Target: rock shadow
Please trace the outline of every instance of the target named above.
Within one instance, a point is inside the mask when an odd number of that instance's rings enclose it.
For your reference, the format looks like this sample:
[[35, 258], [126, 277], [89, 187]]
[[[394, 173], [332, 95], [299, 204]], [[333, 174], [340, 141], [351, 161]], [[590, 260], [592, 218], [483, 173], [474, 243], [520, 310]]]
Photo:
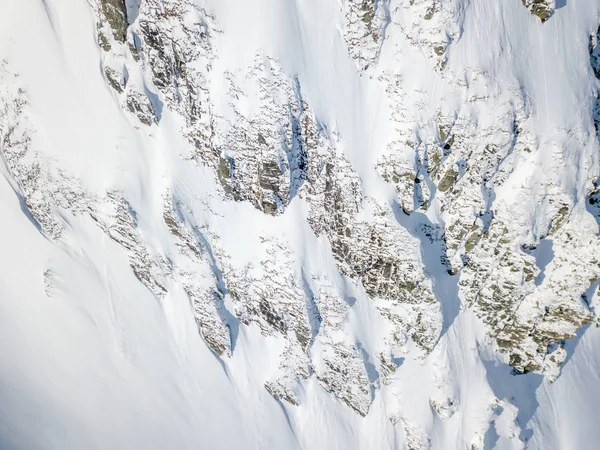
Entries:
[[404, 212], [398, 203], [394, 202], [392, 210], [398, 223], [406, 229], [415, 237], [419, 239], [425, 274], [432, 280], [432, 286], [435, 297], [441, 306], [443, 319], [442, 329], [440, 334], [440, 338], [444, 336], [460, 312], [460, 303], [458, 283], [459, 276], [449, 274], [445, 244], [443, 237], [443, 230], [437, 225], [432, 223], [426, 215], [416, 211], [409, 215]]
[[494, 360], [490, 361], [482, 357], [482, 361], [486, 369], [486, 377], [489, 385], [497, 398], [505, 401], [516, 407], [518, 411], [516, 421], [520, 429], [519, 438], [526, 446], [533, 434], [533, 430], [527, 426], [537, 410], [539, 404], [536, 393], [543, 381], [543, 376], [535, 373], [519, 374], [517, 375], [511, 367]]

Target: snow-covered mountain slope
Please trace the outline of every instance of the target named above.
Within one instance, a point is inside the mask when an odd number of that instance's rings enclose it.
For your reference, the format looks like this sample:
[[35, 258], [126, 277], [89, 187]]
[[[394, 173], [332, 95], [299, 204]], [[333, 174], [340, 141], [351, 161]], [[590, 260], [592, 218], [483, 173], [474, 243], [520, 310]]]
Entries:
[[600, 334], [596, 312], [600, 274], [600, 149], [598, 141], [600, 70], [600, 2], [594, 0], [6, 0], [0, 2], [0, 249], [0, 448], [5, 449], [234, 449], [595, 449], [600, 398]]

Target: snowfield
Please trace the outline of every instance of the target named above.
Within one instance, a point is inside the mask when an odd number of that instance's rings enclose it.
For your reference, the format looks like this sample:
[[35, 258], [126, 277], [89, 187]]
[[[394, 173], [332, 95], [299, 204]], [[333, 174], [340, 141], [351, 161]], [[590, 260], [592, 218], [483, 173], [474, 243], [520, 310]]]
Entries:
[[600, 323], [596, 315], [600, 274], [600, 145], [598, 140], [600, 73], [600, 0], [587, 0], [65, 0], [1, 0], [0, 13], [0, 449], [331, 449], [597, 449], [600, 406]]

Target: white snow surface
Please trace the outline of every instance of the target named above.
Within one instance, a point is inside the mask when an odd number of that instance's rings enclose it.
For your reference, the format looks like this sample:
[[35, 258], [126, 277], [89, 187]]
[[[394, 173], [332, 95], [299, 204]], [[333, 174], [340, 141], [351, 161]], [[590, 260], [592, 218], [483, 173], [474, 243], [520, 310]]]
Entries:
[[[47, 239], [35, 226], [4, 164], [0, 184], [0, 449], [330, 449], [592, 449], [597, 448], [600, 405], [600, 330], [592, 324], [566, 343], [569, 356], [554, 384], [538, 374], [513, 376], [505, 358], [492, 350], [483, 325], [468, 306], [442, 303], [443, 310], [460, 310], [427, 357], [406, 355], [390, 383], [377, 390], [367, 417], [361, 417], [310, 378], [304, 383], [298, 406], [276, 400], [264, 389], [264, 382], [278, 369], [281, 338], [263, 336], [256, 325], [241, 325], [234, 352], [222, 361], [213, 354], [198, 332], [187, 296], [177, 283], [169, 280], [165, 297], [155, 297], [132, 273], [126, 253], [86, 215], [64, 215], [64, 231], [59, 240]], [[468, 85], [477, 72], [497, 81], [499, 96], [525, 91], [529, 118], [541, 150], [518, 170], [540, 182], [545, 178], [545, 154], [560, 144], [566, 163], [561, 182], [577, 197], [592, 173], [598, 174], [598, 145], [579, 145], [567, 132], [574, 128], [593, 135], [592, 110], [597, 82], [589, 65], [588, 38], [598, 28], [600, 4], [597, 0], [565, 0], [544, 25], [523, 7], [520, 0], [463, 0], [456, 2], [462, 16], [461, 37], [450, 45], [444, 77], [407, 39], [400, 27], [388, 27], [377, 68], [361, 72], [348, 53], [343, 36], [342, 2], [335, 0], [194, 0], [213, 14], [220, 32], [213, 43], [217, 56], [210, 81], [214, 95], [226, 91], [222, 74], [251, 66], [258, 51], [279, 61], [284, 71], [297, 76], [316, 116], [341, 138], [345, 155], [360, 178], [365, 195], [391, 205], [396, 193], [377, 173], [374, 166], [393, 132], [388, 102], [377, 76], [387, 70], [401, 71], [408, 104], [419, 102], [422, 118], [438, 110], [468, 103], [445, 77], [460, 77]], [[289, 242], [296, 266], [311, 272], [338, 274], [329, 247], [306, 226], [304, 202], [296, 197], [281, 216], [269, 217], [246, 203], [223, 200], [217, 193], [215, 176], [208, 168], [189, 162], [190, 144], [180, 135], [181, 118], [164, 108], [160, 122], [144, 128], [121, 109], [99, 68], [103, 55], [96, 41], [93, 11], [87, 0], [1, 0], [0, 5], [0, 58], [11, 70], [1, 83], [23, 89], [30, 107], [28, 120], [35, 131], [31, 146], [50, 167], [58, 167], [88, 192], [101, 195], [108, 189], [122, 191], [137, 213], [139, 231], [158, 254], [175, 255], [175, 245], [162, 220], [162, 194], [166, 190], [185, 200], [197, 222], [219, 230], [219, 240], [234, 266], [241, 267], [262, 255], [261, 237], [279, 237]], [[369, 355], [377, 355], [382, 347], [381, 319], [370, 299], [358, 288], [344, 332], [361, 344]], [[496, 193], [498, 202], [514, 203], [514, 177]], [[435, 205], [426, 212], [433, 223], [444, 222]], [[574, 212], [586, 223], [595, 223], [582, 206]], [[457, 302], [441, 277], [438, 292], [448, 291], [447, 302]], [[218, 113], [227, 114], [226, 101], [213, 106]]]

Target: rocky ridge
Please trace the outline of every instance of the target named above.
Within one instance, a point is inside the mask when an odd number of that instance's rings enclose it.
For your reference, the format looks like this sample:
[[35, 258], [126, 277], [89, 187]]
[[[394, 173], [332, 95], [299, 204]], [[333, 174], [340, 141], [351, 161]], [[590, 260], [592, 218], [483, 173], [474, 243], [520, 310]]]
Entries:
[[[393, 208], [363, 194], [360, 178], [344, 154], [344, 139], [319, 121], [296, 76], [287, 74], [278, 60], [258, 53], [251, 68], [226, 73], [228, 115], [215, 114], [209, 85], [218, 25], [215, 18], [191, 1], [144, 1], [137, 7], [118, 0], [96, 0], [92, 5], [97, 16], [98, 43], [103, 52], [102, 71], [122, 109], [130, 113], [137, 126], [151, 127], [160, 122], [163, 107], [184, 118], [183, 133], [194, 150], [192, 163], [211, 168], [224, 200], [247, 202], [266, 215], [281, 216], [296, 197], [307, 204], [307, 227], [327, 242], [342, 279], [362, 290], [374, 301], [387, 325], [386, 349], [379, 355], [367, 355], [359, 343], [342, 334], [352, 303], [332, 276], [298, 271], [293, 248], [283, 239], [264, 237], [262, 253], [255, 263], [237, 268], [220, 245], [218, 230], [196, 222], [185, 202], [172, 192], [163, 192], [163, 223], [177, 249], [177, 259], [150, 245], [138, 230], [135, 210], [119, 192], [110, 191], [101, 196], [87, 192], [73, 177], [28, 149], [34, 130], [27, 117], [26, 92], [1, 92], [0, 126], [5, 163], [28, 210], [43, 232], [52, 240], [60, 240], [65, 215], [88, 215], [103, 231], [126, 250], [133, 272], [154, 295], [164, 298], [173, 282], [182, 286], [192, 303], [201, 336], [221, 359], [235, 351], [231, 327], [255, 324], [265, 334], [285, 341], [278, 374], [264, 383], [271, 395], [298, 405], [302, 383], [311, 377], [361, 415], [366, 415], [381, 380], [398, 368], [397, 356], [411, 340], [424, 355], [433, 349], [442, 331], [443, 316], [430, 273], [425, 272], [420, 240], [400, 223]], [[472, 307], [516, 372], [542, 372], [555, 380], [566, 357], [563, 342], [595, 318], [586, 301], [599, 277], [597, 234], [568, 220], [574, 208], [586, 207], [598, 217], [598, 179], [588, 181], [587, 205], [568, 195], [566, 187], [550, 184], [540, 187], [525, 184], [512, 203], [495, 202], [495, 193], [511, 182], [515, 169], [542, 151], [549, 151], [554, 162], [549, 169], [558, 173], [565, 162], [558, 142], [537, 142], [527, 124], [528, 106], [522, 95], [510, 104], [499, 104], [498, 87], [482, 73], [475, 76], [491, 95], [471, 98], [479, 111], [490, 110], [486, 120], [475, 121], [470, 110], [441, 111], [426, 120], [408, 114], [413, 109], [404, 100], [402, 73], [384, 72], [377, 78], [388, 95], [396, 131], [374, 168], [396, 190], [398, 205], [406, 217], [424, 214], [435, 204], [440, 209], [444, 223], [424, 223], [420, 228], [441, 250], [441, 263], [456, 280], [464, 306]], [[407, 40], [425, 54], [435, 71], [454, 81], [446, 66], [448, 46], [460, 39], [460, 2], [385, 2], [349, 1], [342, 4], [349, 53], [362, 71], [374, 69], [389, 27], [398, 26]], [[544, 205], [542, 222], [534, 225], [523, 211], [531, 199]], [[551, 16], [550, 9], [539, 2], [523, 3], [544, 22]], [[553, 255], [551, 262], [540, 268], [539, 251], [550, 244]], [[243, 105], [250, 94], [259, 106], [249, 113]], [[595, 37], [590, 48], [596, 74], [598, 54]], [[15, 77], [4, 63], [1, 77]], [[575, 256], [569, 248], [589, 248]], [[419, 20], [403, 22], [409, 16]]]
[[555, 12], [555, 0], [522, 0], [523, 5], [534, 15], [540, 19], [542, 23], [546, 22]]
[[[581, 204], [567, 194], [566, 187], [549, 183], [541, 187], [526, 184], [513, 204], [495, 201], [496, 192], [509, 182], [515, 169], [531, 160], [530, 153], [543, 151], [526, 124], [529, 113], [528, 99], [516, 90], [511, 103], [498, 104], [501, 91], [494, 80], [481, 73], [472, 73], [470, 92], [488, 92], [484, 97], [464, 92], [466, 86], [462, 80], [439, 64], [437, 56], [425, 53], [446, 80], [454, 85], [458, 95], [469, 98], [470, 105], [462, 110], [439, 112], [423, 121], [418, 115], [419, 104], [406, 104], [402, 84], [403, 73], [383, 72], [378, 79], [385, 84], [396, 127], [394, 136], [377, 163], [377, 168], [382, 177], [396, 188], [399, 203], [406, 214], [425, 212], [434, 204], [442, 211], [443, 223], [435, 225], [443, 252], [442, 261], [450, 274], [458, 277], [459, 292], [464, 302], [473, 308], [487, 325], [501, 352], [508, 353], [510, 365], [519, 373], [532, 371], [547, 373], [553, 381], [565, 356], [562, 346], [564, 340], [575, 336], [578, 329], [592, 321], [594, 316], [585, 300], [586, 292], [597, 283], [599, 273], [595, 251], [586, 251], [584, 257], [577, 260], [567, 257], [569, 244], [581, 249], [597, 248], [598, 241], [593, 230], [583, 231], [568, 221], [572, 208], [581, 208]], [[563, 268], [545, 279], [538, 262], [541, 251], [537, 246], [553, 245], [555, 266]], [[532, 227], [525, 206], [531, 197], [545, 205], [544, 220], [533, 233], [522, 233]], [[566, 163], [559, 144], [547, 142], [554, 164], [549, 170], [557, 174]], [[582, 133], [578, 138], [587, 145], [597, 145]], [[562, 280], [566, 271], [577, 275]], [[494, 116], [486, 121], [487, 111], [493, 111]], [[471, 111], [480, 106], [476, 118]], [[418, 45], [420, 51], [426, 37]]]

